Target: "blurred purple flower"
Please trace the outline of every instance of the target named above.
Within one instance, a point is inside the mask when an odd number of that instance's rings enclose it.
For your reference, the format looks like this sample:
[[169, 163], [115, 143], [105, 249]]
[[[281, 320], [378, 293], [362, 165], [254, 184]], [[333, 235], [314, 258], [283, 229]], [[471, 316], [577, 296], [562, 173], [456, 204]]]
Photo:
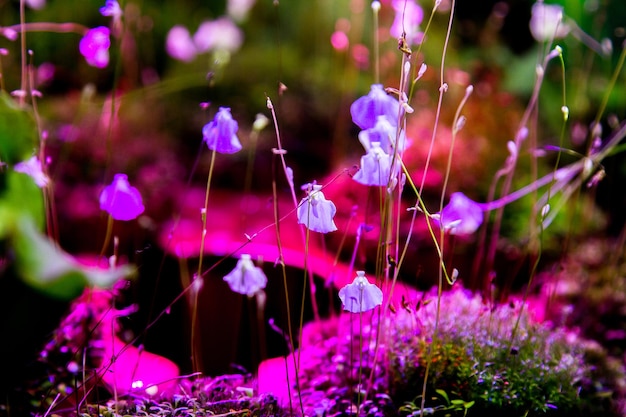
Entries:
[[25, 0], [25, 4], [29, 7], [36, 10], [39, 10], [45, 7], [46, 3], [46, 1], [44, 0]]
[[197, 52], [196, 47], [187, 28], [181, 25], [173, 26], [168, 33], [166, 39], [166, 43], [165, 47], [167, 52], [171, 57], [185, 62], [189, 62], [196, 58]]
[[116, 174], [112, 183], [103, 190], [100, 196], [100, 208], [110, 214], [113, 219], [126, 221], [135, 219], [144, 212], [144, 207], [141, 196], [138, 190], [130, 185], [126, 174]]
[[42, 169], [42, 165], [37, 156], [33, 156], [26, 161], [24, 161], [19, 163], [14, 166], [14, 171], [22, 173], [30, 176], [34, 181], [37, 186], [41, 188], [45, 187], [49, 183], [49, 178], [45, 174]]
[[389, 33], [395, 38], [400, 38], [404, 31], [406, 41], [409, 45], [413, 45], [421, 43], [422, 37], [419, 27], [423, 19], [424, 15], [422, 8], [413, 0], [393, 0], [392, 5], [396, 14]]
[[[359, 140], [366, 150], [370, 149], [372, 143], [377, 142], [379, 143], [381, 148], [385, 153], [392, 154], [394, 153], [396, 135], [397, 133], [397, 128], [389, 122], [388, 116], [377, 116], [376, 121], [374, 126], [370, 128], [361, 131], [358, 136]], [[400, 131], [398, 152], [403, 152], [405, 147], [405, 136], [404, 131]]]
[[433, 215], [438, 225], [442, 225], [444, 230], [451, 235], [467, 236], [473, 234], [481, 225], [483, 221], [483, 206], [467, 197], [462, 192], [456, 192], [451, 195], [449, 203], [443, 209], [440, 213]]
[[109, 61], [110, 33], [108, 27], [100, 26], [89, 30], [81, 40], [79, 44], [79, 51], [85, 58], [89, 65], [99, 68], [103, 68], [107, 66]]
[[386, 94], [381, 84], [373, 84], [369, 93], [365, 96], [360, 97], [352, 103], [350, 110], [353, 122], [362, 129], [368, 129], [373, 128], [376, 124], [379, 116], [386, 116], [387, 120], [391, 125], [396, 126], [399, 110], [399, 104], [397, 100]]
[[212, 21], [206, 21], [201, 24], [193, 37], [198, 52], [207, 52], [212, 50], [233, 52], [239, 49], [243, 42], [243, 33], [239, 27], [228, 17], [222, 17]]
[[353, 177], [354, 180], [364, 185], [373, 186], [387, 186], [389, 182], [391, 174], [391, 162], [392, 158], [390, 154], [385, 153], [381, 147], [379, 142], [372, 142], [367, 154], [361, 157], [361, 164], [360, 169]]
[[568, 25], [563, 22], [563, 6], [554, 4], [545, 4], [540, 1], [532, 5], [529, 27], [532, 35], [538, 42], [544, 42], [549, 40], [562, 38], [566, 36], [570, 29]]
[[121, 18], [122, 14], [122, 10], [117, 0], [106, 0], [105, 5], [99, 9], [102, 16], [109, 16], [115, 19]]
[[377, 306], [382, 304], [383, 294], [381, 290], [374, 284], [369, 283], [366, 277], [364, 271], [357, 271], [357, 275], [351, 284], [344, 286], [339, 292], [339, 297], [345, 310], [354, 313], [359, 313], [368, 311], [373, 309]]
[[236, 134], [238, 127], [238, 123], [231, 116], [230, 108], [220, 107], [213, 120], [204, 126], [202, 130], [203, 135], [203, 139], [207, 144], [210, 149], [220, 153], [229, 154], [235, 153], [243, 148]]
[[242, 254], [234, 269], [223, 278], [229, 285], [232, 291], [251, 297], [260, 290], [262, 290], [267, 285], [267, 278], [266, 276], [260, 267], [255, 266], [251, 259], [250, 255], [246, 254]]
[[298, 224], [304, 224], [309, 230], [321, 233], [326, 233], [338, 230], [333, 219], [336, 212], [336, 207], [331, 201], [326, 199], [322, 191], [322, 186], [315, 184], [307, 184], [302, 187], [309, 195], [302, 199], [297, 209]]

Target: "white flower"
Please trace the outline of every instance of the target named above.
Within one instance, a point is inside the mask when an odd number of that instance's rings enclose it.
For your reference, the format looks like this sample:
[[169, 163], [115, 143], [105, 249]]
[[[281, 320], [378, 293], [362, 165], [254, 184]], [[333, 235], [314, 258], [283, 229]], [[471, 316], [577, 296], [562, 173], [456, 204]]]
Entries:
[[569, 27], [563, 21], [563, 7], [559, 5], [547, 5], [540, 1], [532, 5], [530, 25], [529, 25], [532, 36], [539, 42], [544, 42], [553, 39], [557, 39], [565, 37], [569, 31]]
[[302, 199], [297, 209], [298, 224], [304, 224], [309, 230], [321, 233], [331, 232], [337, 230], [333, 218], [336, 212], [336, 207], [331, 201], [327, 200], [321, 190], [323, 186], [315, 184], [306, 184], [301, 188], [307, 191], [308, 196]]
[[354, 313], [359, 313], [371, 310], [377, 306], [382, 304], [383, 295], [381, 290], [374, 284], [369, 283], [366, 277], [364, 271], [357, 271], [357, 275], [351, 284], [344, 286], [339, 292], [339, 297], [344, 307], [344, 310]]
[[251, 297], [260, 290], [262, 290], [267, 285], [267, 278], [260, 267], [254, 265], [249, 254], [242, 254], [234, 269], [222, 279], [229, 284], [232, 291]]

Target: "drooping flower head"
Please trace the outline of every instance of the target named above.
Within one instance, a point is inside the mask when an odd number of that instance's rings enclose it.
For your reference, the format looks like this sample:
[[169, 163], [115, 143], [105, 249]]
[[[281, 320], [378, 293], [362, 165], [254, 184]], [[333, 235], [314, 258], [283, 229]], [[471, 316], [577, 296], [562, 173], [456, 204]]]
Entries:
[[309, 230], [321, 233], [326, 233], [338, 230], [333, 219], [336, 212], [336, 207], [332, 201], [326, 199], [322, 191], [322, 186], [317, 184], [306, 184], [301, 188], [306, 191], [308, 195], [300, 201], [297, 211], [298, 223], [306, 226]]
[[399, 109], [399, 104], [397, 100], [386, 94], [381, 84], [373, 84], [369, 93], [365, 96], [360, 97], [352, 103], [350, 110], [353, 122], [362, 129], [368, 129], [373, 128], [376, 124], [379, 116], [386, 116], [389, 123], [393, 126], [397, 126], [397, 121]]
[[422, 38], [422, 34], [419, 29], [419, 26], [422, 22], [424, 15], [422, 8], [413, 0], [393, 0], [392, 5], [395, 12], [395, 17], [392, 25], [390, 29], [390, 35], [397, 39], [404, 34], [406, 42], [410, 45], [415, 45], [421, 43]]
[[234, 269], [222, 279], [229, 284], [232, 291], [251, 297], [260, 290], [264, 289], [267, 283], [267, 278], [262, 269], [253, 263], [249, 254], [242, 254]]
[[361, 164], [360, 169], [353, 177], [354, 180], [364, 185], [373, 186], [388, 186], [391, 174], [391, 166], [392, 156], [384, 152], [381, 147], [379, 142], [372, 142], [368, 153], [361, 157]]
[[229, 154], [235, 153], [243, 148], [236, 134], [238, 130], [238, 123], [233, 119], [229, 108], [224, 107], [220, 107], [213, 120], [204, 126], [202, 130], [204, 140], [209, 148], [220, 153]]
[[474, 233], [481, 225], [484, 217], [482, 205], [470, 199], [461, 192], [456, 192], [451, 195], [449, 203], [443, 209], [440, 213], [433, 215], [437, 223], [448, 233], [452, 235], [466, 236]]
[[137, 189], [129, 184], [127, 175], [123, 174], [116, 174], [112, 183], [103, 190], [100, 196], [100, 208], [110, 214], [113, 219], [118, 220], [126, 221], [135, 219], [144, 212], [145, 208], [143, 204], [141, 195]]
[[79, 51], [85, 58], [89, 65], [99, 68], [104, 68], [108, 65], [109, 59], [110, 35], [110, 31], [108, 27], [100, 26], [89, 30], [81, 40], [79, 44]]
[[[395, 126], [391, 124], [386, 116], [377, 116], [375, 125], [370, 128], [362, 130], [358, 135], [359, 140], [366, 150], [370, 148], [372, 143], [377, 142], [385, 153], [394, 154], [397, 129]], [[404, 131], [401, 130], [399, 140], [398, 152], [403, 152], [406, 145], [406, 143]]]
[[37, 156], [33, 156], [26, 161], [24, 161], [19, 163], [14, 166], [14, 171], [22, 173], [30, 176], [34, 181], [37, 186], [41, 188], [45, 187], [49, 183], [49, 178], [45, 174], [42, 169], [42, 165]]
[[351, 284], [344, 286], [339, 292], [339, 297], [343, 305], [344, 310], [354, 313], [362, 313], [373, 309], [377, 306], [382, 304], [383, 294], [381, 290], [374, 284], [369, 283], [366, 277], [364, 271], [357, 271], [357, 275]]
[[569, 27], [563, 21], [563, 7], [555, 4], [545, 4], [541, 1], [533, 4], [531, 11], [531, 19], [529, 25], [532, 36], [539, 42], [544, 42], [553, 39], [559, 39], [565, 37], [569, 31]]

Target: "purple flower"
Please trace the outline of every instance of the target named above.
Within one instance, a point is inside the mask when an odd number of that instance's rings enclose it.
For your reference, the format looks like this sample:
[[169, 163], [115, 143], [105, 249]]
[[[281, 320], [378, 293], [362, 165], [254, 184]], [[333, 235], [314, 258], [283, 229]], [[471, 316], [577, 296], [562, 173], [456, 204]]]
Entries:
[[438, 224], [448, 233], [454, 235], [466, 236], [474, 233], [479, 228], [483, 221], [483, 210], [482, 205], [470, 199], [460, 192], [456, 192], [451, 195], [449, 203], [443, 209], [440, 213], [433, 215]]
[[344, 307], [344, 310], [354, 313], [359, 313], [371, 310], [377, 306], [382, 304], [383, 294], [381, 290], [374, 284], [369, 283], [366, 277], [364, 271], [357, 271], [357, 276], [352, 283], [345, 286], [339, 291], [339, 297]]
[[304, 224], [309, 230], [321, 233], [326, 233], [338, 230], [333, 219], [336, 212], [336, 207], [331, 201], [327, 200], [321, 190], [323, 186], [315, 184], [306, 184], [301, 188], [307, 191], [308, 196], [302, 199], [297, 209], [298, 224]]
[[14, 166], [14, 171], [22, 173], [30, 176], [38, 187], [41, 188], [45, 187], [49, 183], [49, 178], [45, 174], [42, 169], [42, 165], [37, 156], [32, 156], [29, 160], [25, 161], [19, 163]]
[[373, 186], [387, 186], [389, 182], [391, 174], [391, 163], [392, 157], [382, 150], [379, 142], [373, 142], [367, 154], [361, 157], [361, 165], [360, 169], [353, 177], [354, 180], [364, 185]]
[[235, 153], [243, 148], [236, 134], [238, 127], [238, 123], [231, 117], [230, 108], [220, 107], [212, 122], [205, 125], [202, 130], [203, 135], [203, 139], [207, 144], [210, 149], [220, 153], [229, 154]]
[[538, 2], [532, 5], [531, 15], [531, 19], [529, 23], [529, 27], [532, 35], [538, 42], [544, 42], [553, 39], [559, 39], [566, 36], [570, 29], [568, 25], [563, 22], [563, 7], [555, 4], [545, 4], [542, 2]]
[[126, 221], [135, 219], [145, 210], [141, 196], [138, 190], [130, 185], [126, 174], [116, 174], [112, 183], [103, 190], [100, 196], [100, 208], [110, 214], [113, 219]]
[[255, 266], [251, 259], [250, 255], [246, 254], [242, 254], [234, 269], [222, 279], [229, 284], [232, 291], [251, 297], [260, 290], [266, 287], [267, 278], [260, 267]]
[[119, 4], [117, 0], [106, 0], [105, 4], [100, 10], [101, 15], [113, 17], [115, 19], [120, 19], [123, 13]]
[[166, 45], [165, 45], [167, 53], [172, 57], [181, 61], [189, 62], [195, 59], [197, 54], [197, 50], [195, 45], [187, 28], [181, 25], [173, 26], [168, 33], [166, 39]]
[[359, 98], [352, 103], [350, 110], [353, 122], [362, 129], [368, 129], [372, 128], [376, 125], [378, 116], [386, 116], [388, 122], [395, 126], [397, 125], [397, 121], [399, 109], [399, 104], [397, 100], [386, 94], [381, 84], [373, 84], [368, 94]]
[[85, 58], [89, 65], [99, 68], [103, 68], [107, 66], [109, 61], [110, 33], [109, 29], [107, 27], [101, 26], [89, 30], [81, 40], [79, 44], [79, 51]]
[[[380, 143], [380, 146], [385, 153], [392, 154], [394, 153], [395, 143], [397, 128], [389, 122], [388, 118], [384, 116], [377, 116], [375, 125], [372, 127], [361, 131], [358, 136], [359, 140], [366, 150], [370, 148], [372, 143], [376, 142]], [[403, 152], [404, 150], [406, 141], [404, 131], [400, 131], [398, 152]]]

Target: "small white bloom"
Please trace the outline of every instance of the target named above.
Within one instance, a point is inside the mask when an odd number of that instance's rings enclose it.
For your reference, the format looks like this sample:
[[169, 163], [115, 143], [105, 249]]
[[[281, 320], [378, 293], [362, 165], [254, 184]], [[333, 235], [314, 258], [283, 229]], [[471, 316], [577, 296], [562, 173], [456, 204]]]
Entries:
[[344, 310], [354, 313], [359, 313], [368, 311], [373, 309], [377, 306], [382, 304], [383, 294], [381, 290], [374, 284], [369, 283], [366, 277], [364, 271], [357, 271], [357, 275], [351, 284], [344, 286], [339, 292], [339, 297], [344, 307]]
[[233, 291], [250, 297], [267, 286], [267, 278], [261, 268], [254, 265], [249, 254], [242, 254], [234, 269], [222, 279], [227, 282]]
[[306, 184], [301, 188], [307, 191], [308, 196], [302, 199], [297, 210], [298, 224], [304, 224], [309, 230], [321, 233], [326, 233], [338, 230], [333, 219], [336, 212], [336, 207], [332, 201], [326, 199], [322, 191], [322, 186], [315, 184]]
[[541, 1], [539, 1], [532, 6], [530, 23], [529, 25], [532, 36], [539, 42], [544, 42], [553, 39], [559, 39], [565, 37], [569, 31], [569, 27], [563, 21], [563, 7], [559, 5], [545, 4]]

